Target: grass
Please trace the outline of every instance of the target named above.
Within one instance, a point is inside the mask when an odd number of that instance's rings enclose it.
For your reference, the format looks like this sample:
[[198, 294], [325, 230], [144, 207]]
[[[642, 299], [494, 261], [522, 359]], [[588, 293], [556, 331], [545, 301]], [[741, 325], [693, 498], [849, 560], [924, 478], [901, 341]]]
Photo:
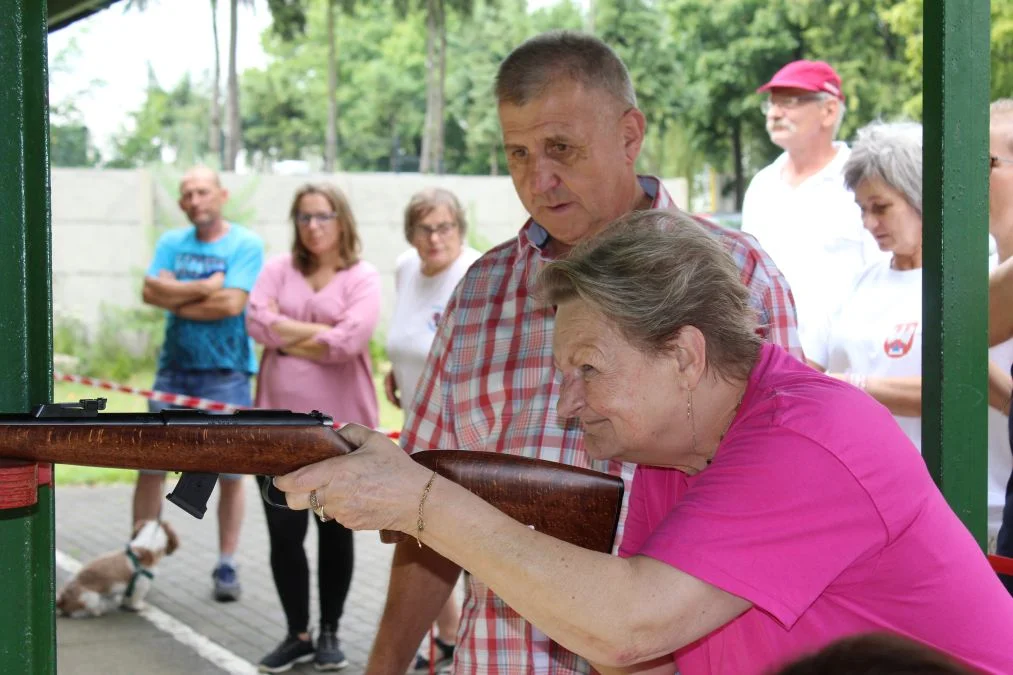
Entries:
[[[107, 398], [106, 412], [147, 412], [147, 404], [145, 399], [137, 395], [108, 391], [73, 383], [57, 382], [54, 386], [54, 402], [75, 402], [83, 398]], [[56, 485], [88, 485], [133, 482], [137, 473], [134, 470], [58, 465], [54, 473]], [[382, 378], [378, 376], [375, 380], [380, 408], [380, 428], [386, 431], [400, 430], [403, 422], [403, 412], [388, 402], [384, 394]], [[131, 386], [144, 388], [149, 387], [153, 381], [153, 373], [139, 373], [131, 378], [127, 383]], [[386, 366], [379, 371], [386, 372]]]

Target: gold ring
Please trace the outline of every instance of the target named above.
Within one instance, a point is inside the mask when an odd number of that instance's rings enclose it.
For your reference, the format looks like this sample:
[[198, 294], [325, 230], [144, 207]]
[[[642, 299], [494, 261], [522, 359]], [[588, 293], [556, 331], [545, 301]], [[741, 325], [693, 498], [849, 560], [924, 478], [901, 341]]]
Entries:
[[331, 519], [325, 514], [323, 506], [319, 504], [316, 492], [316, 490], [311, 490], [309, 497], [309, 504], [312, 510], [321, 522], [326, 522]]

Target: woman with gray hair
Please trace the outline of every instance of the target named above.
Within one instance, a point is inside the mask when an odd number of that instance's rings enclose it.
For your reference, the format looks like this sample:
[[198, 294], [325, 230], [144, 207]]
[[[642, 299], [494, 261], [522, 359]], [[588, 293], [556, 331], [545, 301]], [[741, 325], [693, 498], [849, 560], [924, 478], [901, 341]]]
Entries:
[[[587, 658], [601, 672], [758, 675], [847, 635], [885, 629], [927, 644], [987, 673], [1013, 673], [1005, 632], [1013, 622], [1013, 605], [973, 539], [946, 504], [909, 441], [885, 409], [854, 388], [807, 367], [776, 345], [761, 342], [749, 295], [728, 252], [698, 224], [677, 212], [649, 211], [630, 214], [543, 269], [540, 282], [546, 304], [554, 307], [553, 360], [559, 371], [558, 422], [583, 425], [586, 450], [595, 461], [630, 461], [637, 466], [618, 557], [578, 548], [515, 521], [469, 491], [414, 462], [383, 435], [352, 424], [337, 432], [357, 450], [275, 479], [291, 507], [334, 518], [353, 529], [390, 529], [406, 533], [486, 582], [500, 598], [561, 646]], [[512, 478], [502, 467], [494, 472], [497, 491], [510, 491]], [[583, 518], [579, 505], [568, 517]]]
[[[882, 250], [892, 252], [892, 259], [871, 265], [861, 274], [838, 310], [830, 315], [817, 342], [821, 348], [806, 355], [812, 365], [859, 387], [887, 407], [918, 449], [921, 450], [922, 251], [922, 129], [920, 124], [875, 122], [858, 131], [858, 137], [843, 171], [846, 186], [853, 191], [862, 212], [864, 224]], [[1005, 482], [1009, 474], [1009, 440], [1007, 432], [1010, 381], [1003, 368], [989, 361], [988, 465], [988, 531], [991, 539], [999, 529], [1005, 498]], [[989, 350], [989, 358], [1008, 363], [1013, 345], [1004, 343]]]
[[845, 185], [854, 193], [867, 231], [874, 237], [881, 250], [892, 253], [892, 258], [872, 264], [860, 275], [836, 312], [831, 313], [817, 341], [820, 348], [806, 355], [812, 365], [867, 392], [891, 411], [898, 423], [917, 448], [921, 448], [922, 241], [922, 125], [908, 122], [892, 123], [874, 122], [859, 130], [855, 144], [843, 170]]
[[[398, 408], [411, 405], [443, 312], [457, 284], [481, 253], [465, 244], [467, 225], [465, 213], [457, 197], [446, 188], [426, 188], [411, 197], [404, 213], [404, 235], [411, 247], [397, 258], [395, 272], [395, 303], [388, 332], [386, 348], [391, 367], [384, 380], [386, 398]], [[452, 663], [459, 621], [459, 602], [452, 592], [436, 619], [438, 634], [433, 635], [427, 657], [425, 649], [417, 657], [411, 671], [421, 673], [437, 671]]]

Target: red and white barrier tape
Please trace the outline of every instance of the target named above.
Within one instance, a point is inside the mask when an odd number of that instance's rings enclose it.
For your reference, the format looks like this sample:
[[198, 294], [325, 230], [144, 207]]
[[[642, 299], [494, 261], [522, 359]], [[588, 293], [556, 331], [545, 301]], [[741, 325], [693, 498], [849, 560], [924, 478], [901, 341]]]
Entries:
[[[203, 410], [229, 413], [249, 408], [218, 401], [155, 390], [134, 387], [101, 379], [58, 372], [54, 372], [54, 380], [75, 383], [97, 388], [142, 396], [147, 399], [174, 405]], [[400, 437], [399, 431], [390, 431], [380, 430], [389, 438], [396, 440]], [[335, 422], [335, 427], [339, 427], [344, 424]]]
[[169, 404], [204, 410], [220, 412], [234, 412], [245, 407], [198, 397], [194, 397], [155, 390], [138, 388], [109, 381], [83, 376], [54, 372], [54, 380], [82, 384], [88, 386], [131, 394], [139, 395], [147, 399]]

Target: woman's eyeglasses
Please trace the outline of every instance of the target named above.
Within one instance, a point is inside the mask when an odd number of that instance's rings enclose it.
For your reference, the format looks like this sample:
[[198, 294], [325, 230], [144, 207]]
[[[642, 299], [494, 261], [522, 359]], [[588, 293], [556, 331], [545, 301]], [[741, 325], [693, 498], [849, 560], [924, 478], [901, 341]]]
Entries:
[[337, 218], [337, 214], [333, 212], [328, 213], [301, 213], [296, 216], [296, 222], [302, 226], [309, 226], [314, 220], [318, 222], [325, 223], [330, 222]]
[[413, 227], [413, 234], [415, 237], [427, 239], [435, 234], [442, 238], [446, 236], [457, 228], [454, 223], [446, 222], [433, 226], [418, 224]]
[[995, 169], [1001, 165], [999, 164], [1013, 164], [1013, 159], [1001, 157], [994, 155], [990, 155], [990, 171]]

